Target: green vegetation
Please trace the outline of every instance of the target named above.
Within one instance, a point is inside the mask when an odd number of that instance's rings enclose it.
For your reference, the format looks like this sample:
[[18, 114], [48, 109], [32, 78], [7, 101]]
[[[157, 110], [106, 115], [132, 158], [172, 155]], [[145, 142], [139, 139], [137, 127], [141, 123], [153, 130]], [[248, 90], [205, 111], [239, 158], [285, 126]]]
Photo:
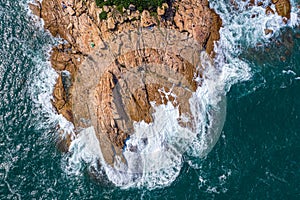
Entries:
[[99, 18], [102, 20], [106, 20], [107, 18], [107, 12], [103, 11], [99, 14]]
[[98, 7], [102, 8], [104, 5], [109, 6], [116, 5], [119, 11], [120, 10], [123, 8], [123, 7], [127, 9], [128, 8], [130, 4], [132, 4], [141, 12], [146, 9], [150, 11], [151, 12], [156, 12], [157, 7], [163, 6], [161, 5], [166, 2], [168, 1], [166, 0], [105, 0], [96, 0], [96, 3]]

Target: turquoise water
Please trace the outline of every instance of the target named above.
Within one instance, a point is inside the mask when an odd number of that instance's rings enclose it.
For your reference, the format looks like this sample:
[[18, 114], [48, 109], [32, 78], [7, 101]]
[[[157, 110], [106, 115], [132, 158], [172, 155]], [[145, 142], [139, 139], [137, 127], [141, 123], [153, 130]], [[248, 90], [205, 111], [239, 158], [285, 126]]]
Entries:
[[[239, 57], [251, 67], [252, 77], [247, 81], [234, 84], [227, 94], [227, 115], [225, 125], [220, 138], [213, 150], [203, 159], [194, 159], [187, 155], [184, 156], [185, 162], [178, 178], [169, 186], [160, 189], [148, 190], [144, 188], [120, 189], [109, 182], [103, 173], [99, 172], [97, 179], [90, 176], [88, 170], [84, 169], [77, 174], [67, 173], [66, 169], [70, 155], [60, 153], [55, 146], [58, 118], [50, 107], [51, 90], [56, 76], [48, 62], [48, 51], [57, 41], [50, 37], [26, 11], [25, 1], [8, 1], [0, 0], [0, 136], [0, 199], [158, 199], [300, 199], [300, 84], [300, 46], [300, 39], [296, 37], [296, 33], [300, 33], [299, 28], [283, 28], [275, 39], [285, 44], [278, 47], [274, 44], [270, 45], [268, 53], [261, 48], [255, 49], [245, 48]], [[278, 55], [287, 52], [286, 61], [281, 61]]]

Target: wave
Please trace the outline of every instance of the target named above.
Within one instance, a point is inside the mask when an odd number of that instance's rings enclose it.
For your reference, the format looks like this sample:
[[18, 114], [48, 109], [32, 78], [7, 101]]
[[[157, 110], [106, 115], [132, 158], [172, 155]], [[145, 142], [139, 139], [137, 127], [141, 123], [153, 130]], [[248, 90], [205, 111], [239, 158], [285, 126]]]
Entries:
[[[208, 79], [206, 79], [208, 85], [213, 85], [214, 87], [206, 91], [209, 87], [197, 88], [199, 89], [198, 102], [209, 100], [206, 102], [202, 102], [201, 105], [207, 108], [211, 105], [216, 105], [215, 99], [219, 99], [216, 97], [225, 95], [234, 84], [250, 81], [255, 72], [251, 69], [249, 61], [242, 57], [242, 54], [251, 48], [257, 48], [268, 45], [268, 43], [272, 42], [271, 38], [277, 38], [281, 33], [281, 28], [288, 27], [292, 28], [298, 26], [300, 21], [299, 14], [299, 10], [297, 9], [294, 1], [291, 2], [292, 6], [291, 18], [286, 25], [282, 21], [282, 17], [276, 14], [272, 15], [267, 15], [263, 7], [269, 5], [269, 1], [264, 2], [264, 6], [260, 7], [256, 6], [248, 7], [249, 1], [235, 1], [237, 7], [230, 6], [230, 3], [226, 1], [219, 1], [215, 0], [210, 2], [210, 5], [222, 19], [223, 25], [220, 30], [220, 40], [215, 43], [214, 51], [216, 52], [216, 56], [214, 60], [214, 66], [209, 66], [210, 63], [207, 64], [209, 70], [208, 75], [210, 75]], [[220, 181], [213, 181], [207, 179], [216, 179], [210, 177], [208, 172], [201, 171], [199, 175], [199, 182], [200, 188], [204, 188], [209, 193], [224, 193], [228, 190], [225, 187], [226, 180], [231, 174], [231, 169], [221, 169], [224, 170], [224, 174], [219, 177]], [[196, 158], [198, 152], [201, 152], [201, 145], [199, 151], [191, 150], [191, 154], [194, 158], [190, 158], [187, 162], [190, 166], [196, 169], [202, 169], [201, 160]], [[265, 34], [265, 29], [269, 29], [272, 30], [271, 34]], [[201, 99], [205, 94], [209, 94], [207, 98]], [[274, 4], [271, 9], [275, 10]]]
[[[52, 47], [66, 42], [60, 38], [54, 38], [49, 31], [45, 31], [44, 27], [44, 23], [43, 19], [33, 14], [29, 7], [29, 3], [36, 4], [36, 0], [26, 0], [21, 3], [25, 9], [27, 15], [32, 24], [38, 29], [39, 34], [43, 34], [49, 41], [43, 45], [41, 55], [37, 55], [32, 58], [35, 65], [34, 69], [32, 73], [35, 78], [31, 85], [30, 89], [31, 93], [32, 99], [40, 113], [39, 112], [40, 117], [49, 119], [47, 121], [41, 120], [36, 126], [37, 129], [42, 129], [50, 125], [54, 125], [58, 127], [57, 132], [59, 133], [55, 137], [61, 136], [72, 135], [73, 140], [75, 138], [74, 129], [74, 125], [66, 119], [60, 114], [57, 114], [52, 104], [54, 87], [56, 83], [58, 76], [57, 72], [52, 68], [50, 60]], [[41, 0], [38, 2], [42, 2]]]

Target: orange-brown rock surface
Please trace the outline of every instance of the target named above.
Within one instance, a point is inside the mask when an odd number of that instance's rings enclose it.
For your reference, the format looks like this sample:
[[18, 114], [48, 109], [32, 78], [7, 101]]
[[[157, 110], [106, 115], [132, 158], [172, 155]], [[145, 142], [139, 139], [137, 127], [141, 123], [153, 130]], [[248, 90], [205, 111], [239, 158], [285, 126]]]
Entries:
[[[158, 16], [153, 16], [146, 10], [141, 13], [131, 5], [130, 8], [124, 8], [125, 12], [121, 13], [113, 7], [108, 6], [102, 9], [98, 8], [94, 0], [78, 1], [80, 0], [45, 0], [40, 3], [32, 4], [30, 6], [34, 13], [43, 19], [45, 23], [45, 28], [49, 30], [53, 36], [62, 38], [66, 40], [67, 44], [60, 45], [54, 48], [52, 52], [51, 61], [53, 67], [59, 73], [59, 77], [53, 93], [54, 97], [53, 104], [57, 111], [69, 120], [73, 122], [78, 126], [82, 125], [80, 122], [76, 123], [76, 117], [73, 111], [74, 104], [73, 91], [73, 83], [77, 76], [77, 72], [85, 58], [91, 54], [97, 49], [106, 48], [105, 41], [109, 40], [112, 36], [127, 30], [135, 30], [139, 27], [159, 26], [165, 28], [187, 33], [197, 41], [200, 49], [206, 49], [209, 54], [213, 49], [213, 41], [218, 40], [219, 36], [219, 29], [222, 22], [216, 13], [208, 7], [208, 0], [184, 0], [166, 4], [158, 9]], [[144, 120], [147, 122], [151, 122], [150, 106], [149, 101], [157, 99], [158, 95], [157, 91], [158, 85], [151, 85], [146, 85], [141, 91], [139, 88], [127, 103], [126, 110], [131, 118], [137, 121]], [[128, 66], [129, 60], [137, 58], [131, 56], [121, 55], [117, 60], [119, 65], [123, 65]], [[187, 65], [174, 55], [170, 55], [175, 57], [172, 64], [170, 60], [164, 64], [173, 65], [182, 73], [183, 69], [175, 65]], [[149, 59], [150, 63], [162, 65], [158, 58], [152, 55], [142, 59]], [[108, 95], [110, 86], [104, 80], [101, 95]], [[70, 72], [70, 85], [64, 83], [63, 75], [66, 71]], [[100, 20], [99, 15], [103, 10], [108, 11], [108, 16], [107, 20]], [[116, 140], [120, 147], [123, 145], [123, 141], [127, 134]], [[189, 75], [188, 79], [192, 80], [191, 70], [189, 70]], [[112, 124], [111, 120], [107, 120]]]
[[208, 0], [196, 1], [187, 0], [183, 0], [175, 3], [177, 10], [175, 13], [174, 20], [175, 25], [179, 28], [180, 31], [188, 31], [199, 43], [199, 44], [203, 46], [209, 54], [213, 51], [213, 41], [219, 40], [219, 29], [222, 25], [222, 21], [220, 17], [216, 14], [214, 10], [211, 10], [208, 6]]
[[[112, 148], [118, 154], [124, 145], [124, 141], [131, 132], [133, 122], [144, 121], [148, 123], [152, 122], [152, 111], [151, 103], [164, 104], [169, 100], [180, 109], [181, 114], [189, 115], [188, 99], [199, 83], [195, 82], [194, 77], [200, 75], [201, 70], [197, 69], [199, 62], [199, 52], [204, 50], [213, 57], [213, 42], [219, 39], [219, 30], [222, 25], [222, 21], [215, 11], [209, 8], [209, 0], [179, 0], [170, 2], [157, 9], [158, 15], [152, 15], [145, 9], [141, 14], [132, 4], [121, 12], [114, 7], [106, 6], [98, 9], [94, 0], [43, 0], [43, 2], [29, 5], [33, 12], [44, 20], [46, 29], [50, 31], [53, 36], [64, 38], [68, 42], [53, 48], [51, 59], [52, 66], [60, 74], [53, 93], [54, 97], [53, 104], [57, 111], [74, 123], [76, 128], [83, 128], [91, 126], [95, 127], [101, 144], [107, 148], [106, 160], [112, 161], [109, 155], [113, 155]], [[288, 0], [273, 0], [277, 13], [283, 17], [290, 18], [290, 4]], [[107, 20], [101, 20], [98, 15], [103, 11], [107, 11]], [[191, 126], [187, 123], [181, 123], [182, 126]], [[267, 8], [267, 12], [274, 12], [271, 8]], [[176, 94], [176, 98], [171, 95], [170, 91]], [[112, 147], [106, 145], [111, 142]]]
[[272, 3], [275, 4], [276, 10], [276, 11], [279, 15], [288, 19], [290, 19], [291, 5], [289, 0], [272, 0]]
[[[157, 106], [171, 102], [173, 106], [178, 107], [181, 115], [191, 119], [191, 114], [189, 104], [189, 99], [200, 83], [195, 81], [194, 77], [199, 77], [202, 69], [200, 67], [200, 53], [203, 49], [196, 40], [184, 33], [178, 31], [155, 27], [152, 29], [139, 28], [135, 30], [122, 32], [105, 42], [106, 48], [97, 49], [84, 61], [79, 69], [75, 79], [72, 94], [74, 121], [75, 125], [85, 128], [90, 127], [94, 127], [100, 142], [104, 158], [106, 162], [112, 164], [115, 155], [122, 157], [122, 150], [126, 138], [130, 135], [134, 133], [133, 126], [134, 123], [143, 121], [147, 123], [153, 122], [153, 102]], [[178, 119], [178, 121], [182, 127], [188, 127], [192, 129], [192, 124], [186, 121]]]
[[[156, 102], [156, 105], [167, 104], [168, 101], [172, 101], [174, 106], [178, 106], [181, 113], [190, 114], [188, 101], [191, 96], [191, 92], [196, 91], [197, 83], [193, 80], [197, 73], [195, 66], [182, 58], [181, 56], [154, 49], [145, 49], [144, 55], [136, 58], [137, 52], [133, 51], [119, 56], [116, 60], [107, 70], [102, 76], [96, 89], [96, 103], [98, 106], [97, 115], [97, 119], [102, 131], [107, 133], [111, 141], [117, 144], [119, 148], [123, 148], [125, 139], [132, 133], [132, 123], [135, 122], [145, 121], [147, 123], [153, 122], [150, 102]], [[166, 75], [182, 82], [180, 86], [173, 85], [166, 79]], [[166, 71], [157, 75], [158, 68], [164, 68], [164, 67], [169, 69]], [[138, 67], [143, 67], [143, 75], [138, 75]], [[174, 96], [165, 94], [171, 91], [172, 87], [172, 93], [176, 94], [176, 102]], [[175, 76], [177, 72], [181, 76]], [[183, 89], [184, 86], [190, 90]], [[144, 80], [140, 80], [143, 76]], [[160, 91], [163, 87], [164, 91]], [[183, 78], [181, 81], [179, 77]]]

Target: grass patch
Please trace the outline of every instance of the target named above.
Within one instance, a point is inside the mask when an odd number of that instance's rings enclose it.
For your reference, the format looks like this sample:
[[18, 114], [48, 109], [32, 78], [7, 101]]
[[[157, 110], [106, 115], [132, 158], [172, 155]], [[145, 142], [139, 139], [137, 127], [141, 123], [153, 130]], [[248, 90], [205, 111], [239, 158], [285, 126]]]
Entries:
[[96, 5], [101, 8], [105, 5], [107, 6], [111, 6], [116, 5], [118, 9], [119, 8], [123, 8], [123, 7], [127, 9], [131, 3], [132, 4], [135, 5], [136, 8], [141, 12], [144, 10], [148, 10], [151, 12], [156, 12], [157, 8], [157, 7], [161, 7], [163, 3], [167, 2], [167, 0], [105, 0], [107, 1], [101, 0], [96, 0]]
[[99, 14], [99, 18], [102, 20], [106, 20], [107, 18], [107, 12], [103, 11]]

